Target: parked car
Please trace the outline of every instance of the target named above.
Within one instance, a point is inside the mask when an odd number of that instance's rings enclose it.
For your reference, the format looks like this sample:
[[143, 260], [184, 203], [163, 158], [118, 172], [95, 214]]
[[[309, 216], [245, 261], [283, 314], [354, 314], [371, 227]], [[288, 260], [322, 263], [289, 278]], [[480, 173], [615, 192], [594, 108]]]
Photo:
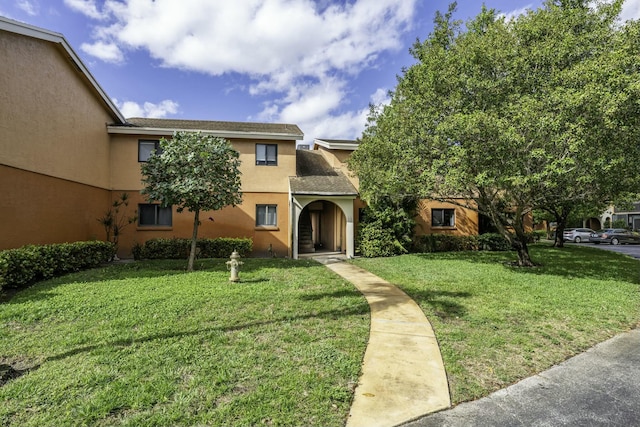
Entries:
[[592, 234], [597, 233], [593, 230], [588, 228], [569, 228], [564, 230], [563, 237], [564, 241], [571, 241], [577, 243], [584, 241], [588, 242]]
[[635, 243], [640, 243], [640, 234], [631, 232], [625, 229], [603, 229], [605, 230], [600, 230], [594, 233], [590, 236], [589, 241], [596, 244], [603, 243], [608, 243], [613, 245]]

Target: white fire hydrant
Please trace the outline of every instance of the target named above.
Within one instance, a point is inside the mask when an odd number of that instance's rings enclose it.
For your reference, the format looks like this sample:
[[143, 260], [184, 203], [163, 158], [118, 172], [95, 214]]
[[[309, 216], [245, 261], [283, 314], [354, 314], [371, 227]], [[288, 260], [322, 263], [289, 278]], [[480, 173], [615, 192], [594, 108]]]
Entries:
[[239, 273], [240, 267], [244, 263], [241, 261], [239, 261], [240, 257], [239, 253], [234, 250], [230, 257], [230, 261], [227, 261], [226, 264], [228, 269], [231, 273], [229, 281], [234, 282], [239, 282]]

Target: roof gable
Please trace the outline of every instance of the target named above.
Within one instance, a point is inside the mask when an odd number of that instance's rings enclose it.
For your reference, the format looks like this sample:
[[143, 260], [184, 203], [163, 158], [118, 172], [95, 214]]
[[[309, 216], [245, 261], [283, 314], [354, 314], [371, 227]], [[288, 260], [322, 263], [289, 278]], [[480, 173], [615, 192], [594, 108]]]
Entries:
[[68, 59], [73, 63], [88, 82], [97, 95], [103, 102], [105, 106], [115, 120], [120, 123], [125, 123], [125, 118], [96, 80], [85, 65], [66, 40], [62, 34], [50, 31], [13, 20], [0, 16], [0, 31], [5, 31], [49, 42], [58, 46], [65, 52]]

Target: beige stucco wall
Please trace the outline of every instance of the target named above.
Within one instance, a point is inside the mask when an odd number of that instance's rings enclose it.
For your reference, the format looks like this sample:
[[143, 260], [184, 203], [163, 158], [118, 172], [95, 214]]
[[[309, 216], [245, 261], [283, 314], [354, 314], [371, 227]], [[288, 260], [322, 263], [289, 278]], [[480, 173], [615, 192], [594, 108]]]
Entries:
[[331, 150], [320, 146], [316, 146], [318, 151], [320, 151], [325, 159], [331, 167], [339, 169], [346, 175], [357, 190], [359, 187], [359, 178], [350, 171], [346, 162], [349, 157], [354, 151], [348, 150]]
[[[284, 193], [288, 192], [288, 177], [295, 176], [296, 171], [295, 160], [295, 141], [287, 141], [253, 140], [231, 139], [232, 146], [240, 153], [241, 166], [240, 167], [242, 187], [243, 192], [265, 192]], [[141, 180], [140, 165], [138, 161], [138, 140], [157, 140], [161, 137], [142, 135], [127, 135], [113, 134], [111, 138], [111, 187], [117, 189], [138, 190], [142, 188]], [[278, 144], [278, 166], [255, 166], [255, 143]]]
[[[416, 229], [416, 235], [439, 234], [464, 235], [478, 235], [479, 220], [478, 213], [470, 209], [464, 208], [451, 203], [428, 200], [422, 200], [419, 202], [418, 215], [416, 219], [417, 224]], [[455, 227], [431, 227], [431, 209], [455, 209]]]
[[99, 188], [0, 165], [0, 192], [2, 199], [0, 206], [0, 250], [19, 247], [28, 244], [45, 244], [97, 239], [105, 240], [104, 230], [97, 220], [104, 214], [109, 203], [110, 192]]
[[85, 77], [67, 57], [65, 51], [55, 44], [37, 39], [0, 31], [0, 164], [106, 189], [109, 185], [109, 136], [106, 131], [106, 124], [113, 122], [102, 101], [88, 84]]

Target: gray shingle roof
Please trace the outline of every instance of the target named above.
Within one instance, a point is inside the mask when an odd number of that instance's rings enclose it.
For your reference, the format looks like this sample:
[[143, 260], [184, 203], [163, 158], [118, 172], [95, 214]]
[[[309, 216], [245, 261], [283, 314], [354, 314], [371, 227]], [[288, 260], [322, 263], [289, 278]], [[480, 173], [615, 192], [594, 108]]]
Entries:
[[128, 118], [125, 126], [134, 127], [153, 128], [173, 130], [192, 130], [230, 132], [263, 133], [268, 134], [279, 134], [303, 137], [303, 133], [297, 125], [293, 124], [264, 123], [219, 121], [197, 120], [158, 119], [149, 118]]
[[303, 150], [297, 150], [296, 161], [296, 171], [297, 177], [290, 177], [290, 185], [292, 194], [307, 195], [348, 195], [356, 196], [358, 192], [345, 175], [339, 170], [332, 168], [326, 161], [321, 153], [317, 151]]

